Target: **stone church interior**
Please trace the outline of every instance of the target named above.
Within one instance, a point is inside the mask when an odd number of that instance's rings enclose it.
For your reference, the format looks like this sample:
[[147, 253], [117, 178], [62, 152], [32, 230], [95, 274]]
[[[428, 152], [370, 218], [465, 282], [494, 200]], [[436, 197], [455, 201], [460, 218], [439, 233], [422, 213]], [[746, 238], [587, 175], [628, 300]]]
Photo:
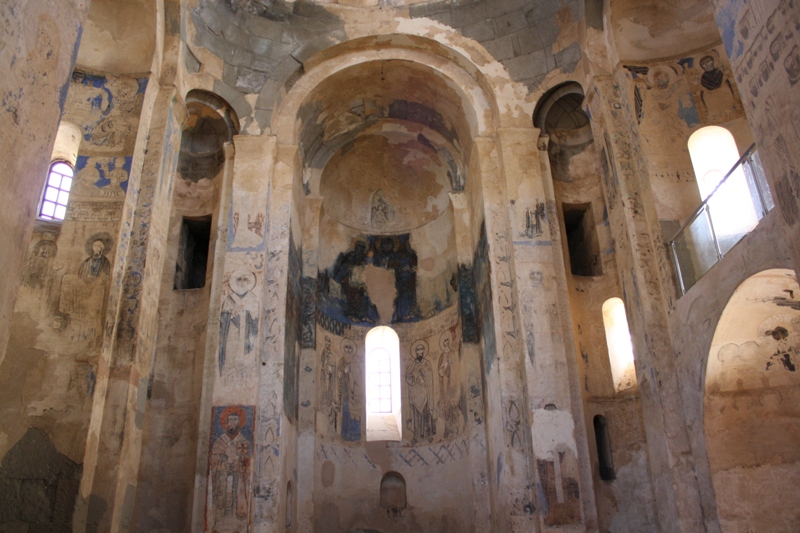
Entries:
[[0, 142], [5, 154], [0, 170], [0, 528], [1, 532], [294, 533], [797, 532], [800, 527], [800, 207], [800, 2], [787, 0], [6, 0], [0, 3]]

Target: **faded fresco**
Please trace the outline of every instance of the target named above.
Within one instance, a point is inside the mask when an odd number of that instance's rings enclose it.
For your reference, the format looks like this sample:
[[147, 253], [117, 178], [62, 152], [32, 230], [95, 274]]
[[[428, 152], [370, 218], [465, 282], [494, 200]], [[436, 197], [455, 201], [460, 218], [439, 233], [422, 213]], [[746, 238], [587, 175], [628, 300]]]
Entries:
[[[410, 234], [393, 235], [361, 235], [353, 239], [350, 249], [339, 254], [332, 266], [320, 272], [318, 280], [318, 311], [328, 319], [349, 325], [375, 325], [385, 323], [400, 323], [415, 322], [431, 316], [455, 303], [455, 272], [450, 275], [451, 284], [444, 280], [439, 285], [439, 293], [420, 298], [418, 289], [419, 259]], [[382, 314], [378, 306], [381, 302], [373, 301], [383, 279], [389, 280], [387, 289], [395, 294], [390, 302], [391, 308]], [[371, 280], [376, 280], [376, 285], [371, 284]], [[375, 288], [370, 292], [371, 285]]]
[[209, 460], [207, 523], [209, 531], [228, 532], [238, 531], [243, 533], [249, 531], [249, 518], [251, 499], [251, 481], [255, 406], [224, 406], [212, 408], [211, 444]]
[[249, 368], [248, 361], [254, 359], [254, 348], [256, 344], [258, 330], [259, 308], [258, 298], [254, 291], [257, 284], [257, 277], [255, 272], [245, 271], [234, 271], [229, 275], [220, 317], [220, 340], [218, 354], [218, 362], [219, 372], [222, 376], [226, 365], [235, 367], [239, 370], [245, 370]]
[[[466, 427], [467, 413], [464, 379], [461, 358], [461, 331], [457, 306], [430, 319], [394, 327], [400, 339], [400, 373], [403, 425], [403, 442], [410, 445], [451, 440], [462, 435]], [[317, 404], [317, 426], [323, 436], [345, 442], [362, 442], [365, 435], [366, 405], [366, 391], [364, 387], [364, 338], [371, 328], [355, 326], [348, 328], [342, 337], [326, 330], [318, 323]]]

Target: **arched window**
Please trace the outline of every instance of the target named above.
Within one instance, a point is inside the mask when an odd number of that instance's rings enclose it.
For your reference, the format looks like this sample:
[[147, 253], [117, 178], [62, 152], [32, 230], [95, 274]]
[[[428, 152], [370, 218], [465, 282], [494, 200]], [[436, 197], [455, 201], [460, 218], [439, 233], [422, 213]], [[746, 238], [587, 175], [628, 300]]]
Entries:
[[40, 207], [39, 214], [39, 218], [50, 220], [62, 220], [65, 218], [68, 200], [73, 180], [73, 169], [71, 165], [64, 161], [55, 161], [51, 164]]
[[398, 441], [402, 439], [402, 433], [399, 338], [393, 330], [386, 326], [379, 326], [369, 331], [365, 340], [366, 395], [367, 415], [367, 441], [387, 440]]
[[[754, 227], [759, 221], [753, 201], [753, 194], [750, 190], [743, 168], [739, 165], [709, 201], [710, 215], [721, 250], [722, 255], [740, 239], [731, 237], [742, 235]], [[695, 131], [689, 139], [688, 146], [699, 190], [704, 201], [713, 193], [723, 178], [736, 164], [740, 156], [734, 137], [727, 129], [717, 126], [708, 126]]]
[[602, 307], [602, 313], [605, 330], [612, 376], [616, 392], [633, 387], [636, 383], [633, 352], [630, 332], [623, 301], [617, 297], [607, 300]]
[[63, 120], [59, 125], [55, 140], [48, 174], [38, 212], [38, 218], [51, 221], [60, 221], [65, 218], [69, 196], [73, 182], [74, 166], [77, 159], [80, 142], [82, 137], [80, 128]]

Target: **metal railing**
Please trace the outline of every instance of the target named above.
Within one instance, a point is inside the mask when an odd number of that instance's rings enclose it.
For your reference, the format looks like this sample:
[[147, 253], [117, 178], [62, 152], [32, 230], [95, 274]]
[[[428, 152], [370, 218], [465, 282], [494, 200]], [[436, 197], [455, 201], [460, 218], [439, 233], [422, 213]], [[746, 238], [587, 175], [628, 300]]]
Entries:
[[727, 252], [758, 224], [761, 219], [774, 208], [774, 202], [765, 178], [759, 156], [753, 143], [722, 179], [715, 189], [701, 204], [668, 242], [682, 295], [686, 293], [710, 268], [724, 257]]

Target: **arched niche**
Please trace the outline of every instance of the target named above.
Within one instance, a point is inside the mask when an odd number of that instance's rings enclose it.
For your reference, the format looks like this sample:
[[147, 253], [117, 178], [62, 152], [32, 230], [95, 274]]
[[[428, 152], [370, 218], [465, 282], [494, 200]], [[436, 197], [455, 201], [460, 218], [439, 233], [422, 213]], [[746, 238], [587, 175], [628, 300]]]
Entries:
[[551, 89], [540, 99], [533, 117], [534, 124], [547, 140], [547, 149], [555, 193], [562, 219], [569, 267], [574, 276], [590, 277], [603, 275], [603, 269], [597, 223], [605, 209], [596, 170], [597, 157], [589, 117], [583, 109], [584, 91], [580, 84], [573, 82], [566, 82]]
[[785, 531], [785, 525], [798, 523], [800, 498], [796, 490], [800, 472], [800, 449], [797, 445], [800, 429], [800, 290], [793, 271], [773, 269], [755, 274], [741, 284], [729, 300], [717, 325], [708, 358], [705, 381], [704, 420], [707, 450], [722, 531]]
[[380, 485], [380, 507], [386, 509], [390, 512], [404, 510], [407, 506], [407, 502], [406, 483], [404, 477], [400, 474], [396, 472], [388, 472], [382, 477]]

